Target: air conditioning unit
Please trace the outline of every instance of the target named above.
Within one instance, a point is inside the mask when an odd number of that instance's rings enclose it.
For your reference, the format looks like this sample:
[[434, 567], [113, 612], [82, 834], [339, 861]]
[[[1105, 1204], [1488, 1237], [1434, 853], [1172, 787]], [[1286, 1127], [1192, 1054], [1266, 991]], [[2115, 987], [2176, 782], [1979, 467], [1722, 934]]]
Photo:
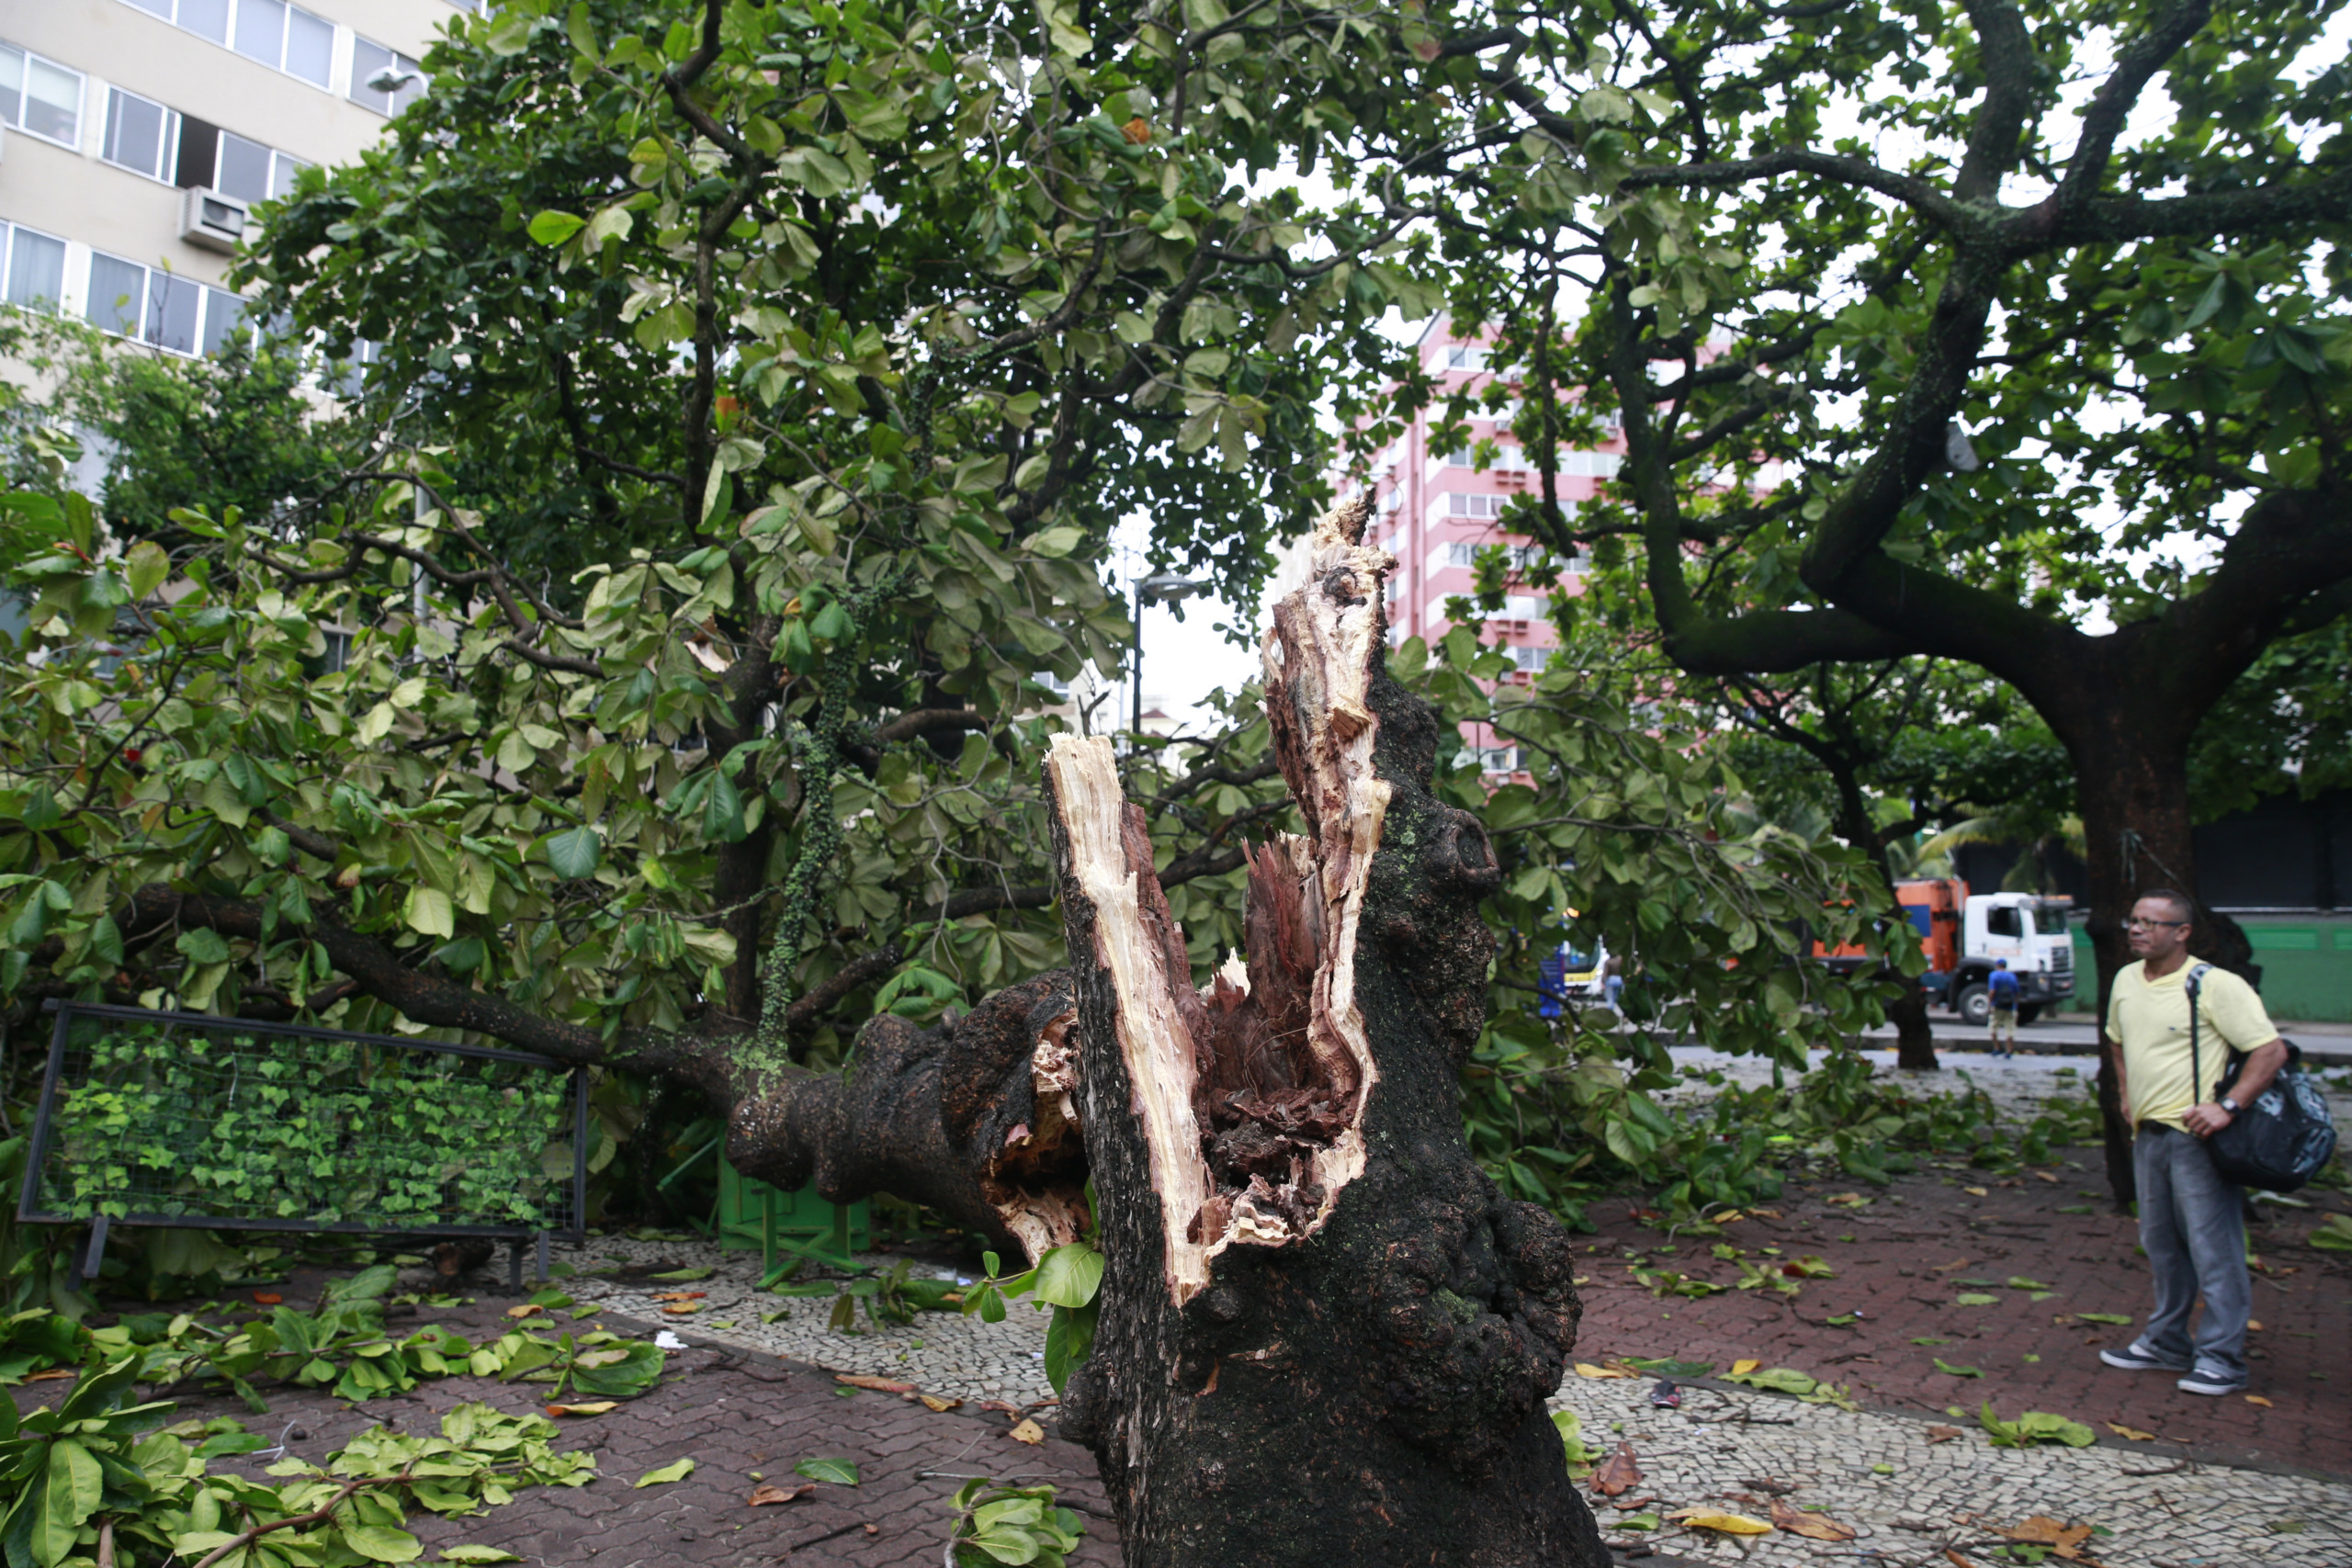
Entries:
[[226, 254], [233, 254], [242, 242], [249, 215], [247, 205], [240, 199], [209, 188], [195, 186], [184, 190], [179, 238], [192, 245]]

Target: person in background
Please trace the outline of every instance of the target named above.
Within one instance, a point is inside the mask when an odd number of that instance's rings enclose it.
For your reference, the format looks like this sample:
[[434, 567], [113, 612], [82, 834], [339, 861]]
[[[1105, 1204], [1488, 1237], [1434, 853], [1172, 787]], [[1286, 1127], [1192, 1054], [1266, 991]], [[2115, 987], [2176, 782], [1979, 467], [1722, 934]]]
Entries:
[[[2192, 907], [2184, 895], [2161, 889], [2139, 898], [2126, 925], [2129, 945], [2139, 960], [2120, 971], [2112, 988], [2105, 1031], [2125, 1119], [2132, 1126], [2141, 1244], [2154, 1275], [2155, 1305], [2138, 1338], [2122, 1350], [2100, 1350], [2101, 1361], [2119, 1370], [2183, 1371], [2175, 1385], [2185, 1393], [2220, 1397], [2245, 1389], [2248, 1380], [2245, 1349], [2251, 1300], [2243, 1215], [2243, 1190], [2219, 1174], [2205, 1143], [2267, 1090], [2288, 1055], [2257, 994], [2242, 977], [2214, 966], [2202, 975], [2196, 1004], [2198, 1038], [2192, 1053], [2187, 974], [2198, 963], [2189, 954]], [[2233, 1050], [2247, 1055], [2228, 1097], [2219, 1095], [2219, 1080]], [[2200, 1292], [2205, 1308], [2192, 1342], [2188, 1322]]]
[[1621, 998], [1624, 985], [1623, 965], [1622, 958], [1612, 953], [1605, 961], [1603, 984], [1606, 1003], [1611, 1010], [1622, 1015], [1623, 1010]]
[[1988, 1021], [1991, 1054], [1996, 1056], [2015, 1056], [2017, 1048], [2017, 1031], [2020, 987], [2017, 976], [2008, 970], [2006, 959], [1996, 959], [1987, 984], [1990, 1010]]

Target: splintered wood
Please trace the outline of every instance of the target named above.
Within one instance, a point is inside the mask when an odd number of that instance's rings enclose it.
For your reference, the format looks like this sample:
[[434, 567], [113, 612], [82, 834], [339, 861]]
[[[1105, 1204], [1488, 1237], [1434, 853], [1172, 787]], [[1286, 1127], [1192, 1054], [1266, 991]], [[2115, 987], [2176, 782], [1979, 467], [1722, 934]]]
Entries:
[[1395, 558], [1359, 543], [1366, 507], [1338, 509], [1317, 527], [1306, 583], [1280, 604], [1263, 650], [1276, 759], [1310, 829], [1250, 850], [1244, 958], [1230, 958], [1204, 988], [1193, 986], [1184, 942], [1156, 880], [1146, 820], [1121, 795], [1110, 740], [1055, 736], [1046, 767], [1069, 850], [1064, 872], [1092, 907], [1092, 952], [1071, 959], [1098, 967], [1116, 998], [1118, 1051], [1127, 1071], [1161, 1209], [1169, 1290], [1180, 1304], [1209, 1283], [1213, 1258], [1231, 1245], [1282, 1246], [1311, 1236], [1328, 1219], [1342, 1188], [1364, 1170], [1363, 1108], [1378, 1076], [1355, 995], [1355, 948], [1365, 888], [1391, 794], [1372, 765], [1377, 722], [1368, 697], [1381, 638], [1381, 581]]
[[1080, 1240], [1085, 1226], [1085, 1210], [1057, 1173], [1082, 1161], [1082, 1139], [1076, 1102], [1078, 1077], [1077, 1012], [1073, 1008], [1056, 1016], [1041, 1032], [1030, 1058], [1035, 1125], [1020, 1124], [1009, 1131], [1004, 1146], [989, 1157], [979, 1177], [983, 1195], [1000, 1214], [1008, 1231], [1021, 1242], [1034, 1264], [1054, 1247]]

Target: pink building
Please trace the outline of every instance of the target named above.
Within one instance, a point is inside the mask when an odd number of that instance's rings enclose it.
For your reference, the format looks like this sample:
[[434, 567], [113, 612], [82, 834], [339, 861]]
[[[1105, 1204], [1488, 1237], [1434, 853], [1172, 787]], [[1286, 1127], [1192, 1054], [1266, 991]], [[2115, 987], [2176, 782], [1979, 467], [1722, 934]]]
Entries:
[[[1542, 477], [1510, 431], [1516, 399], [1500, 418], [1471, 420], [1470, 446], [1491, 439], [1501, 450], [1486, 469], [1474, 468], [1472, 450], [1432, 451], [1427, 417], [1417, 417], [1391, 445], [1371, 456], [1369, 483], [1377, 506], [1367, 536], [1394, 554], [1401, 564], [1390, 580], [1387, 610], [1392, 647], [1416, 635], [1434, 643], [1456, 624], [1446, 613], [1447, 598], [1475, 592], [1474, 553], [1501, 544], [1529, 558], [1537, 547], [1497, 521], [1512, 497], [1542, 491]], [[1482, 616], [1479, 641], [1510, 648], [1523, 682], [1543, 667], [1558, 641], [1545, 614], [1547, 592], [1514, 581], [1503, 609]], [[1417, 346], [1424, 367], [1447, 392], [1489, 386], [1485, 350], [1477, 342], [1452, 337], [1434, 321]], [[1612, 439], [1600, 450], [1560, 451], [1557, 493], [1565, 508], [1581, 507], [1619, 468], [1623, 442]], [[1506, 775], [1521, 770], [1515, 750], [1484, 725], [1464, 725], [1464, 743], [1479, 750], [1486, 772]], [[1579, 562], [1569, 561], [1561, 574], [1562, 590], [1573, 595], [1582, 591]], [[1356, 480], [1342, 478], [1338, 489], [1342, 497], [1359, 492]]]

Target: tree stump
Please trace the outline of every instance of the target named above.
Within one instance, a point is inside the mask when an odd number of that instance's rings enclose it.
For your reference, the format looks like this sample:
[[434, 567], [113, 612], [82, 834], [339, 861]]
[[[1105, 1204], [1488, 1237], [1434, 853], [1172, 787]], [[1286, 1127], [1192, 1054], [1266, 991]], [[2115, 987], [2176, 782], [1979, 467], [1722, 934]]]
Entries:
[[1276, 756], [1309, 829], [1251, 854], [1247, 949], [1198, 988], [1154, 872], [1141, 809], [1124, 802], [1108, 739], [1057, 737], [1046, 763], [1080, 1037], [1078, 1100], [1106, 1264], [1092, 1355], [1069, 1382], [1062, 1429], [1092, 1447], [1119, 1512], [1126, 1563], [1228, 1568], [1429, 1563], [1599, 1568], [1609, 1561], [1544, 1408], [1572, 1348], [1578, 1314], [1569, 1237], [1545, 1210], [1506, 1199], [1469, 1156], [1458, 1112], [1457, 1073], [1484, 1021], [1491, 941], [1476, 907], [1499, 877], [1480, 822], [1430, 795], [1438, 717], [1385, 674], [1381, 581], [1395, 558], [1361, 542], [1368, 504], [1335, 511], [1317, 527], [1307, 583], [1281, 602], [1264, 651]]

